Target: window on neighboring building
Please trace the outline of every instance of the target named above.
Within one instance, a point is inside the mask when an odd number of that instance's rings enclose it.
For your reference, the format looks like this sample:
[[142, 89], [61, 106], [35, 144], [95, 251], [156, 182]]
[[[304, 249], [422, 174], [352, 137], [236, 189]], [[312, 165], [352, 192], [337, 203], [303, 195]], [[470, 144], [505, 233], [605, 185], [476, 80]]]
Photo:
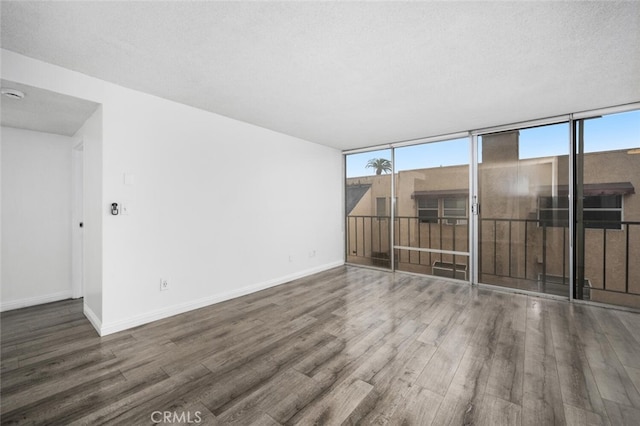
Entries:
[[421, 223], [437, 223], [439, 218], [443, 218], [442, 223], [450, 225], [459, 224], [466, 224], [467, 214], [467, 197], [449, 197], [445, 198], [431, 197], [418, 197], [417, 202], [418, 217]]
[[568, 197], [539, 197], [538, 202], [538, 212], [540, 225], [545, 225], [551, 227], [568, 227], [569, 210], [569, 201]]
[[[585, 196], [583, 204], [583, 219], [586, 228], [609, 229], [621, 229], [622, 213], [622, 195], [604, 195], [602, 196]], [[539, 197], [539, 219], [542, 224], [553, 227], [568, 227], [568, 218], [569, 204], [568, 197]]]
[[586, 228], [613, 229], [621, 229], [622, 213], [622, 195], [608, 195], [606, 196], [585, 196], [583, 204], [583, 217], [584, 223]]
[[467, 198], [443, 198], [443, 215], [445, 219], [445, 224], [466, 224], [466, 212]]
[[387, 216], [387, 208], [386, 210], [387, 201], [386, 197], [377, 197], [376, 200], [376, 215], [379, 217], [383, 217]]
[[418, 218], [421, 223], [437, 223], [438, 219], [438, 198], [425, 197], [417, 198], [418, 212]]

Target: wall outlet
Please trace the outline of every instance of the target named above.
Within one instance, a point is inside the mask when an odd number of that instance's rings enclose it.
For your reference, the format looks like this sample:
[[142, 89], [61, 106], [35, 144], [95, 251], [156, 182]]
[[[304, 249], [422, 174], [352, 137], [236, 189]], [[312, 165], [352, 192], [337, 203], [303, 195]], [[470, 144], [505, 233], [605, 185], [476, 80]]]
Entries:
[[165, 291], [169, 289], [169, 285], [167, 280], [161, 278], [160, 281], [160, 291]]

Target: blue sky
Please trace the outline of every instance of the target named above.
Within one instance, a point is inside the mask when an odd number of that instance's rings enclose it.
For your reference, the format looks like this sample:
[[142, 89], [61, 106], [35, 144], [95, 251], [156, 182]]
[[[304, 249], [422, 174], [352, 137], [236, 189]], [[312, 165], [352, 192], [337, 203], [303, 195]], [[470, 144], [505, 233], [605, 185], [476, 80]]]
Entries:
[[[585, 152], [594, 152], [621, 149], [640, 148], [640, 110], [631, 112], [609, 115], [602, 118], [585, 120]], [[396, 164], [396, 170], [405, 170], [453, 165], [466, 164], [470, 161], [469, 144], [469, 139], [465, 138], [452, 141], [440, 142], [400, 148], [395, 150]], [[558, 155], [566, 155], [569, 151], [569, 127], [567, 123], [521, 130], [520, 135], [520, 146], [519, 150], [521, 159]], [[371, 152], [347, 155], [347, 177], [353, 177], [371, 175], [376, 171], [365, 167], [368, 160], [374, 158], [391, 158], [390, 149]]]

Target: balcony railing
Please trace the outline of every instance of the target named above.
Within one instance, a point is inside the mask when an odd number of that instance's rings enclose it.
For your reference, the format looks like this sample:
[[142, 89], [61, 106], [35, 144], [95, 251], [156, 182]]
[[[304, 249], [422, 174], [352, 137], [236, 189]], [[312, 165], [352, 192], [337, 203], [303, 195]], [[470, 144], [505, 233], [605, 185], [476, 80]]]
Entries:
[[354, 263], [360, 263], [384, 267], [390, 267], [390, 229], [390, 217], [386, 216], [348, 216], [346, 225], [347, 229], [347, 260]]
[[[401, 216], [395, 217], [394, 230], [394, 240], [396, 246], [416, 248], [427, 248], [448, 251], [468, 252], [468, 230], [466, 222], [467, 218], [453, 217], [424, 218]], [[391, 236], [390, 216], [347, 216], [347, 259], [350, 262], [390, 268]], [[431, 274], [434, 266], [441, 269], [448, 267], [452, 270], [451, 277], [459, 277], [457, 269], [466, 271], [467, 265], [467, 257], [458, 255], [428, 252], [420, 252], [403, 249], [395, 249], [395, 263], [402, 269]]]
[[[547, 222], [534, 219], [516, 219], [482, 218], [480, 233], [480, 274], [498, 277], [539, 282], [544, 292], [546, 286], [560, 284], [566, 287], [569, 283], [569, 255], [568, 251], [569, 231], [568, 224], [564, 223], [559, 226], [550, 226]], [[585, 299], [594, 299], [593, 293], [598, 291], [625, 294], [640, 295], [639, 289], [630, 289], [630, 282], [640, 278], [640, 266], [630, 263], [630, 259], [640, 258], [640, 222], [630, 221], [589, 221], [591, 227], [585, 229], [585, 265], [583, 290]], [[629, 237], [633, 232], [635, 239]]]
[[[552, 275], [560, 276], [564, 283], [568, 279], [568, 251], [567, 247], [568, 231], [568, 226], [551, 227], [543, 222], [533, 219], [518, 219], [484, 218], [481, 220], [480, 237], [480, 257], [481, 273], [493, 275], [497, 277], [539, 281], [538, 274], [544, 285], [550, 271], [547, 271], [548, 263], [548, 254], [551, 242], [556, 250], [559, 245], [561, 248], [560, 259], [561, 267], [554, 265]], [[549, 228], [553, 233], [553, 241], [549, 241]], [[537, 264], [542, 266], [538, 268], [531, 266]], [[485, 259], [491, 259], [487, 263]]]
[[[569, 230], [566, 223], [552, 223], [535, 219], [480, 218], [479, 235], [479, 267], [480, 281], [510, 286], [514, 282], [530, 283], [526, 288], [546, 292], [568, 295], [569, 275]], [[640, 275], [640, 264], [632, 259], [640, 259], [640, 222], [628, 221], [603, 221], [602, 225], [616, 225], [585, 229], [585, 265], [584, 298], [594, 299], [594, 293], [603, 292], [640, 295]], [[395, 217], [394, 228], [395, 246], [432, 249], [445, 251], [468, 252], [468, 226], [461, 218], [440, 217], [427, 220], [416, 217]], [[347, 216], [347, 258], [349, 262], [385, 267], [390, 267], [391, 228], [389, 216]], [[434, 274], [434, 266], [439, 267], [445, 264], [454, 269], [467, 266], [468, 262], [466, 256], [401, 249], [395, 249], [394, 254], [397, 268], [420, 271], [429, 274]]]

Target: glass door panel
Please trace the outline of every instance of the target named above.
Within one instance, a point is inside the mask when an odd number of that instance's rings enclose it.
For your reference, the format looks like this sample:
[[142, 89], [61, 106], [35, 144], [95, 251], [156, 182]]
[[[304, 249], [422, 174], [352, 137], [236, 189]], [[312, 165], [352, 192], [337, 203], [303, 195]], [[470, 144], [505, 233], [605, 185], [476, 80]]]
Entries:
[[395, 149], [395, 194], [397, 206], [394, 228], [394, 246], [396, 257], [396, 269], [411, 272], [463, 280], [469, 280], [469, 138], [423, 144]]
[[346, 208], [346, 257], [347, 263], [359, 264], [391, 269], [391, 175], [392, 171], [391, 156], [391, 149], [346, 155], [346, 200], [345, 204]]
[[478, 192], [480, 207], [478, 222], [478, 281], [484, 283], [531, 291], [569, 296], [569, 186], [569, 128], [567, 123], [482, 135], [478, 142]]
[[576, 203], [575, 225], [576, 231], [576, 281], [585, 283], [574, 288], [575, 298], [636, 308], [640, 308], [640, 256], [640, 151], [640, 110], [574, 122], [574, 132], [576, 140]]

